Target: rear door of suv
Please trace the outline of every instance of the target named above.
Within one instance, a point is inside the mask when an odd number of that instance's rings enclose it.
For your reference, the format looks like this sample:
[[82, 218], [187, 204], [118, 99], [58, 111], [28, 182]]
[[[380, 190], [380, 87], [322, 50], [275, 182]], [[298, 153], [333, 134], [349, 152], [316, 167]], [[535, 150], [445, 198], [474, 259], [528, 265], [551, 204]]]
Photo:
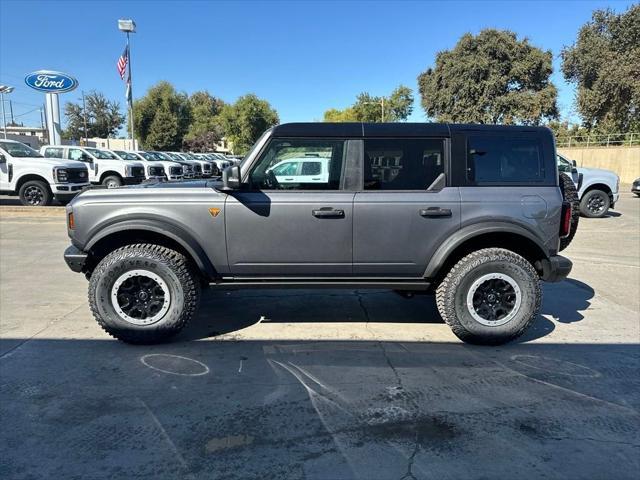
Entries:
[[363, 178], [362, 190], [357, 193], [354, 200], [353, 252], [354, 262], [354, 275], [362, 277], [419, 277], [423, 275], [429, 260], [443, 240], [460, 228], [460, 196], [458, 187], [448, 186], [449, 139], [442, 137], [408, 138], [370, 138], [364, 137]]

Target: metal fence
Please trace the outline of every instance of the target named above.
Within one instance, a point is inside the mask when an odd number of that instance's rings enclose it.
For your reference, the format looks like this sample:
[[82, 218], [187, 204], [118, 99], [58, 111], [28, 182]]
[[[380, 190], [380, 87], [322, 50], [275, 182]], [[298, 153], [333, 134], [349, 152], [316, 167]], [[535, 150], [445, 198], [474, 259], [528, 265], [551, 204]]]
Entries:
[[640, 146], [640, 132], [633, 133], [622, 133], [600, 134], [590, 134], [561, 137], [557, 138], [556, 141], [558, 147], [596, 147], [601, 146], [605, 147], [614, 146]]

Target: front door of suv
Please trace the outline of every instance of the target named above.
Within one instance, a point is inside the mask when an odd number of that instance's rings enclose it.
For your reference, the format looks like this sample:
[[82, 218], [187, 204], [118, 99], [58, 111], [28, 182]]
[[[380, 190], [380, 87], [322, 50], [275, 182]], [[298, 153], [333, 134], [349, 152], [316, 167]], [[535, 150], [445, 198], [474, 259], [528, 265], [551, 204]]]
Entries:
[[357, 193], [354, 202], [354, 268], [354, 275], [361, 277], [418, 277], [423, 275], [429, 260], [443, 240], [460, 227], [460, 196], [458, 187], [445, 187], [446, 140], [438, 138], [404, 138], [400, 139], [372, 138], [364, 140], [363, 191]]
[[[279, 277], [344, 276], [352, 274], [352, 230], [354, 193], [342, 189], [347, 140], [341, 139], [288, 139], [274, 138], [250, 169], [248, 189], [233, 192], [227, 198], [225, 208], [229, 269], [233, 275], [246, 276]], [[301, 175], [296, 182], [286, 181], [272, 169], [277, 165], [285, 163], [289, 159], [300, 161], [305, 158], [320, 159], [328, 164], [329, 174], [323, 183], [315, 179], [307, 181]]]

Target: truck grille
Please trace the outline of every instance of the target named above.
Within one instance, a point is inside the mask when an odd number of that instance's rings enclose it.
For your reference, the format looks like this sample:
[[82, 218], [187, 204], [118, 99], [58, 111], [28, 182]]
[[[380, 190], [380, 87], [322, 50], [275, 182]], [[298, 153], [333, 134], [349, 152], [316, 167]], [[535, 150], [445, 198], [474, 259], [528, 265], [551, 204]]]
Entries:
[[149, 167], [149, 175], [152, 176], [160, 176], [164, 175], [164, 168], [162, 167]]
[[177, 166], [174, 166], [170, 167], [170, 175], [174, 176], [177, 175], [182, 175], [183, 171], [182, 172], [182, 167]]
[[132, 167], [131, 172], [133, 177], [144, 177], [145, 175], [144, 171], [144, 167], [140, 167], [136, 166], [134, 167]]
[[193, 173], [193, 167], [190, 165], [184, 165], [184, 172], [185, 174], [189, 174]]
[[204, 172], [211, 172], [212, 168], [211, 170], [211, 165], [209, 164], [204, 164], [203, 167], [202, 166]]
[[197, 174], [201, 174], [202, 172], [202, 170], [201, 165], [197, 164], [195, 165], [194, 166], [194, 172]]
[[88, 172], [86, 168], [67, 168], [67, 173], [68, 183], [88, 183]]

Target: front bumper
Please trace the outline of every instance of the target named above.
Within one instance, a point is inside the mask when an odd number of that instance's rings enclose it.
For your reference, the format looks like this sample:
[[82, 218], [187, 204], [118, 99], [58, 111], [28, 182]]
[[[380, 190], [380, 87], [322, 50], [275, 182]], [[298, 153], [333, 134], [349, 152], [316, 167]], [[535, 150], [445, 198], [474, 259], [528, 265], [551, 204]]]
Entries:
[[69, 268], [73, 271], [78, 273], [82, 272], [88, 258], [88, 254], [80, 250], [76, 247], [74, 245], [70, 245], [64, 252], [64, 258]]
[[541, 279], [547, 282], [558, 282], [563, 280], [568, 276], [572, 269], [572, 263], [568, 258], [558, 255], [556, 255], [541, 261], [542, 272]]
[[90, 186], [92, 184], [88, 183], [77, 184], [79, 183], [56, 184], [52, 186], [53, 194], [56, 195], [75, 195], [81, 192], [85, 188]]
[[142, 176], [138, 177], [127, 177], [123, 178], [123, 181], [124, 185], [136, 185], [146, 180], [146, 176]]

